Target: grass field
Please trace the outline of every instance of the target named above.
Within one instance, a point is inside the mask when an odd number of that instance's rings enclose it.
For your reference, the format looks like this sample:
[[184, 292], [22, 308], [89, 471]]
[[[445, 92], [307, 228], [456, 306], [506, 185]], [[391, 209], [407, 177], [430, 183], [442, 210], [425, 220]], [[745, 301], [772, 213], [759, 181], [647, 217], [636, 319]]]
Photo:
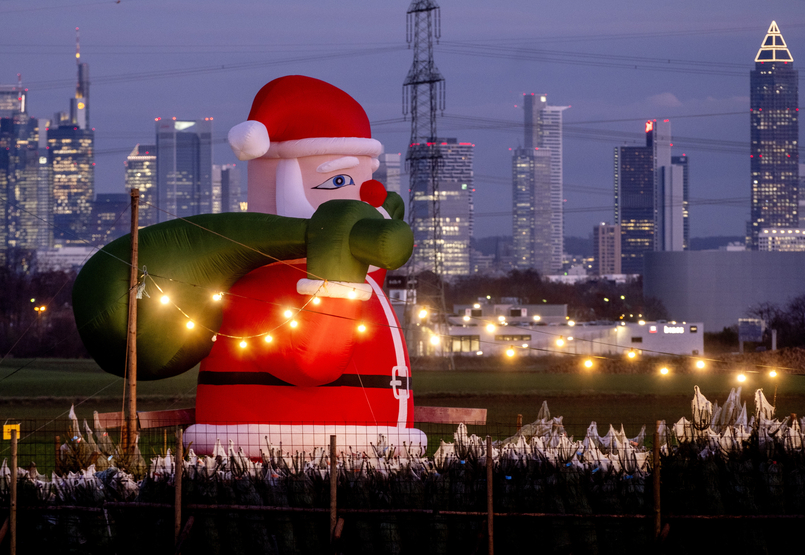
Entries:
[[[599, 374], [595, 372], [552, 374], [540, 368], [536, 371], [513, 370], [509, 367], [496, 369], [480, 368], [454, 372], [431, 370], [413, 372], [415, 399], [421, 405], [488, 408], [488, 422], [513, 422], [518, 414], [522, 414], [526, 422], [534, 420], [543, 400], [547, 400], [553, 415], [562, 415], [569, 425], [586, 427], [592, 419], [602, 424], [610, 423], [632, 425], [652, 422], [658, 419], [675, 420], [690, 413], [690, 401], [696, 384], [711, 401], [723, 402], [732, 387], [743, 386], [743, 397], [751, 408], [754, 389], [763, 388], [770, 402], [778, 385], [778, 414], [805, 413], [805, 376], [781, 375], [774, 379], [759, 373], [748, 373], [746, 381], [739, 385], [734, 374], [711, 374], [706, 371], [683, 374]], [[92, 411], [120, 411], [124, 379], [105, 374], [92, 360], [37, 359], [33, 360], [9, 359], [0, 366], [0, 420], [11, 418], [51, 419], [65, 413], [73, 403], [82, 403], [77, 410], [80, 415], [90, 417]], [[193, 406], [198, 368], [171, 379], [138, 383], [138, 409], [157, 410]]]

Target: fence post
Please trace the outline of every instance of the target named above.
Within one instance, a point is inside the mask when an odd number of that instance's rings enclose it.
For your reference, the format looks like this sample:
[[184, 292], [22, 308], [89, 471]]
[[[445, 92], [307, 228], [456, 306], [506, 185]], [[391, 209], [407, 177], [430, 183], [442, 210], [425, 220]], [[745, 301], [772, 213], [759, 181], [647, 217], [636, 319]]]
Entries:
[[18, 444], [17, 429], [11, 429], [11, 471], [9, 519], [10, 543], [9, 555], [16, 555], [17, 539], [17, 492]]
[[174, 481], [175, 490], [174, 507], [174, 547], [178, 546], [179, 537], [181, 532], [182, 514], [182, 491], [183, 461], [184, 457], [183, 450], [183, 430], [179, 425], [176, 435], [176, 443]]
[[486, 456], [487, 498], [487, 511], [488, 515], [487, 519], [488, 529], [488, 555], [494, 555], [494, 544], [493, 521], [494, 512], [493, 499], [493, 469], [492, 446], [492, 440], [490, 435], [486, 435]]
[[661, 488], [660, 469], [660, 434], [659, 432], [661, 421], [657, 420], [655, 425], [653, 451], [653, 491], [654, 513], [654, 535], [655, 541], [659, 539], [661, 531], [661, 505], [660, 492]]
[[60, 448], [61, 444], [59, 435], [55, 435], [55, 457], [54, 461], [55, 461], [54, 465], [56, 473], [60, 475], [61, 468]]
[[519, 432], [522, 427], [523, 423], [523, 418], [522, 414], [518, 414], [517, 417], [516, 424], [517, 428], [517, 432]]
[[330, 533], [331, 543], [334, 539], [334, 534], [337, 522], [337, 480], [338, 476], [337, 469], [337, 456], [336, 435], [331, 435], [330, 438], [330, 519]]

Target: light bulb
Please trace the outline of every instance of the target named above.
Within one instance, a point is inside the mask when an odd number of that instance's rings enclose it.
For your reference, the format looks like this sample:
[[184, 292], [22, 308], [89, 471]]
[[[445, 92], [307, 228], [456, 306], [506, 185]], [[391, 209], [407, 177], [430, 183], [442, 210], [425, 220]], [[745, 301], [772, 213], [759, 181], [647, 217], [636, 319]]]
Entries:
[[636, 357], [636, 353], [633, 351], [631, 350], [627, 352], [627, 357], [631, 359], [633, 359]]
[[312, 302], [314, 305], [318, 305], [321, 303], [321, 299], [318, 297], [313, 297]]
[[571, 320], [567, 322], [568, 326], [572, 327], [575, 326], [575, 321]]
[[352, 290], [348, 292], [348, 298], [351, 299], [355, 299], [357, 296], [357, 294], [355, 290], [353, 288]]
[[189, 329], [193, 329], [195, 325], [192, 321], [188, 321], [186, 324], [186, 327]]
[[215, 293], [214, 295], [213, 293], [212, 299], [215, 301], [220, 301], [222, 297], [222, 294], [220, 293]]
[[746, 376], [744, 374], [740, 374], [737, 376], [737, 380], [740, 382], [744, 382], [746, 380]]
[[591, 368], [593, 365], [593, 361], [590, 359], [588, 359], [584, 361], [584, 366], [587, 368]]
[[358, 331], [362, 333], [366, 331], [366, 327], [364, 324], [360, 324], [357, 328]]
[[512, 357], [515, 355], [515, 352], [513, 347], [509, 347], [506, 352], [507, 356]]
[[296, 328], [298, 326], [298, 322], [296, 320], [292, 320], [290, 323], [290, 325], [292, 328]]
[[432, 335], [430, 339], [430, 343], [433, 345], [438, 345], [440, 341], [439, 337], [435, 335]]
[[666, 375], [670, 372], [669, 371], [667, 367], [663, 367], [660, 369], [660, 373], [664, 375]]
[[285, 310], [284, 315], [285, 318], [291, 318], [293, 314], [293, 312], [292, 311], [288, 309], [289, 310]]
[[560, 337], [556, 339], [556, 345], [560, 347], [561, 347], [566, 343], [561, 335]]
[[463, 321], [467, 322], [470, 321], [470, 317], [466, 315], [463, 317]]
[[486, 330], [491, 333], [493, 333], [494, 332], [496, 328], [494, 324], [489, 324], [486, 326]]
[[541, 317], [538, 315], [534, 315], [533, 318], [534, 321], [540, 321]]
[[160, 302], [163, 304], [168, 304], [170, 301], [169, 297], [166, 295], [164, 295], [160, 297]]
[[773, 378], [777, 376], [777, 372], [773, 370], [772, 369], [769, 373], [769, 376]]
[[700, 369], [704, 369], [705, 367], [705, 362], [702, 360], [698, 360], [696, 363], [696, 367]]
[[247, 346], [247, 342], [244, 340], [242, 340], [239, 344], [240, 347], [242, 348], [246, 348]]
[[421, 319], [424, 319], [427, 315], [428, 314], [427, 310], [423, 309], [418, 313], [418, 317]]
[[266, 343], [271, 343], [273, 339], [271, 335], [266, 335], [264, 339]]

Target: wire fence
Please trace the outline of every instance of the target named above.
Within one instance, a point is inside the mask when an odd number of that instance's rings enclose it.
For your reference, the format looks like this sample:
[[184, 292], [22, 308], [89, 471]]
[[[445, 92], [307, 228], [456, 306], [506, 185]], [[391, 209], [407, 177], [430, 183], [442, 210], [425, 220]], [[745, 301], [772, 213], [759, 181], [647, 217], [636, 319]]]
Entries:
[[[10, 507], [12, 466], [17, 466], [16, 552], [104, 553], [165, 552], [246, 553], [324, 553], [482, 553], [490, 549], [539, 549], [547, 553], [615, 553], [644, 548], [658, 541], [681, 552], [702, 548], [771, 551], [790, 545], [791, 535], [780, 531], [805, 517], [805, 458], [799, 419], [753, 421], [743, 437], [697, 418], [670, 426], [631, 424], [599, 434], [596, 426], [541, 415], [534, 423], [435, 424], [418, 422], [414, 429], [395, 428], [397, 444], [371, 423], [314, 424], [296, 423], [260, 430], [236, 422], [194, 432], [195, 425], [142, 420], [136, 449], [131, 453], [121, 446], [119, 425], [96, 415], [92, 426], [74, 419], [51, 421], [21, 420], [14, 464], [0, 467], [0, 504]], [[181, 486], [177, 495], [176, 451], [182, 454]], [[11, 460], [9, 439], [0, 443], [0, 458]], [[331, 432], [335, 444], [308, 445]], [[364, 450], [339, 439], [351, 439], [368, 445]], [[427, 445], [407, 440], [425, 437]]]

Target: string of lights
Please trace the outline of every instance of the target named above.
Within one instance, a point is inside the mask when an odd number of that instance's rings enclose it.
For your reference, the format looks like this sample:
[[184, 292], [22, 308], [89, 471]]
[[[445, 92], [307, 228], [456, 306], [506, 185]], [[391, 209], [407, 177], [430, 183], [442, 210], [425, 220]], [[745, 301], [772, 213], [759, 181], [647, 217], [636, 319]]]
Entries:
[[[248, 339], [263, 337], [268, 344], [274, 340], [270, 334], [283, 325], [298, 326], [297, 315], [307, 311], [307, 306], [311, 303], [318, 305], [322, 300], [314, 294], [299, 308], [285, 308], [283, 313], [285, 320], [279, 325], [269, 330], [249, 335], [235, 335], [223, 334], [212, 329], [200, 326], [214, 335], [238, 341], [240, 348], [248, 347]], [[648, 349], [629, 349], [624, 352], [627, 359], [633, 360], [641, 353], [650, 353], [658, 356], [671, 357], [691, 362], [699, 369], [703, 369], [706, 363], [717, 364], [729, 364], [728, 361], [700, 356], [686, 355]], [[505, 353], [510, 358], [515, 356], [517, 349], [581, 358], [585, 368], [592, 368], [595, 360], [608, 360], [612, 357], [600, 355], [588, 355], [533, 346], [529, 344], [523, 344], [519, 347], [510, 346]], [[595, 339], [578, 338], [560, 333], [505, 323], [507, 327], [535, 332], [555, 338], [556, 347], [560, 348], [572, 341], [582, 341], [601, 347], [624, 348], [618, 345]], [[404, 332], [408, 329], [399, 325], [395, 326], [382, 322], [370, 322], [341, 315], [315, 312], [319, 315], [339, 318], [353, 322], [358, 332], [363, 333], [370, 327], [385, 328], [395, 328]], [[195, 322], [187, 312], [171, 301], [169, 296], [154, 282], [163, 295], [160, 299], [161, 304], [172, 304], [186, 319], [185, 326], [192, 330], [195, 326]], [[475, 321], [486, 325], [488, 331], [494, 332], [503, 317], [499, 317], [497, 322], [469, 316], [463, 316], [465, 322]], [[431, 330], [430, 342], [435, 346], [453, 338], [448, 334], [440, 334]], [[776, 376], [778, 371], [796, 371], [792, 368], [752, 363], [752, 367], [770, 370]], [[229, 293], [212, 292], [213, 300], [220, 300]], [[267, 302], [261, 299], [240, 295], [239, 298], [258, 302]], [[479, 339], [479, 344], [492, 345], [496, 346], [500, 343]], [[427, 317], [428, 311], [424, 307], [418, 315], [421, 320]], [[571, 328], [577, 325], [573, 320], [568, 323]], [[670, 371], [664, 366], [665, 372], [660, 372], [666, 374]], [[195, 287], [203, 287], [199, 285], [189, 284]], [[539, 321], [539, 317], [535, 315], [535, 321]]]

